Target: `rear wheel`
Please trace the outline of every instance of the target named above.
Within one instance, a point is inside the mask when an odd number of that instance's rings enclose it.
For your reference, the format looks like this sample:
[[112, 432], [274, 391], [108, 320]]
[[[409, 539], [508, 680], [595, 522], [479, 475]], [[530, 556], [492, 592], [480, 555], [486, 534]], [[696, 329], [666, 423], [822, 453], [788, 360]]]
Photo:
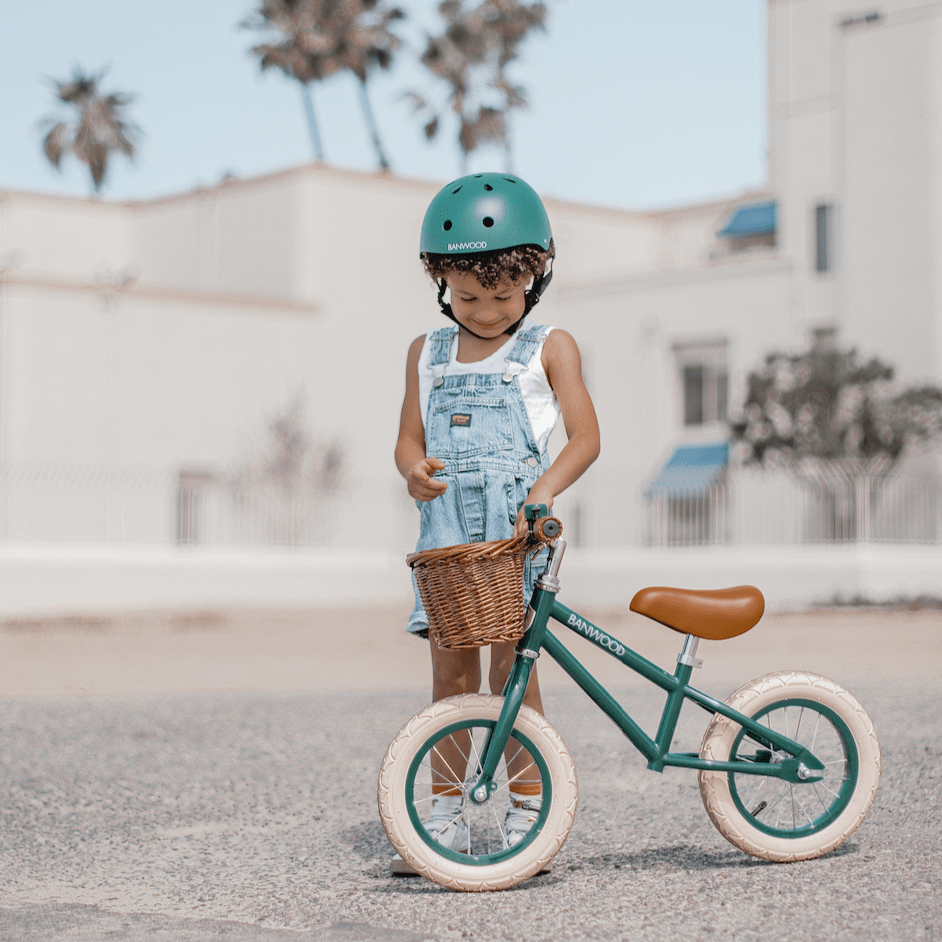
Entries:
[[[701, 796], [711, 820], [724, 837], [745, 852], [771, 861], [792, 861], [818, 857], [836, 848], [856, 830], [871, 807], [880, 777], [880, 747], [869, 717], [852, 694], [826, 678], [806, 672], [779, 672], [757, 678], [732, 695], [727, 705], [807, 748], [825, 765], [823, 770], [811, 773], [815, 781], [795, 783], [767, 776], [701, 770], [699, 777]], [[745, 731], [737, 722], [717, 714], [705, 732], [701, 750], [701, 758], [722, 761], [744, 760], [774, 764], [792, 756], [770, 748], [770, 743]]]
[[[415, 870], [435, 882], [454, 889], [473, 891], [506, 889], [536, 874], [555, 856], [571, 830], [577, 802], [577, 785], [573, 760], [563, 740], [541, 714], [522, 706], [495, 778], [496, 789], [484, 804], [471, 802], [469, 790], [478, 781], [485, 742], [496, 725], [504, 700], [498, 696], [467, 695], [438, 701], [411, 719], [391, 742], [380, 771], [378, 797], [381, 818], [392, 845]], [[505, 826], [511, 783], [542, 793], [542, 806], [529, 830], [513, 839]], [[446, 789], [465, 798], [455, 823], [460, 827], [461, 840], [451, 847], [455, 828], [426, 827], [432, 807], [434, 775], [437, 794]], [[443, 765], [449, 768], [444, 781], [441, 769]], [[516, 770], [511, 778], [508, 765]]]

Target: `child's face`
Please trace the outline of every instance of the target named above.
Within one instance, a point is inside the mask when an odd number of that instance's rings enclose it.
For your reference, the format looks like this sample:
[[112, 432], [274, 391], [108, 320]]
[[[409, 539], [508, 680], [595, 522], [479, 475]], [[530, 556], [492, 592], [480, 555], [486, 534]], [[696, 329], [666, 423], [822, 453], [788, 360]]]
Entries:
[[488, 339], [497, 338], [521, 318], [526, 308], [525, 294], [528, 280], [513, 282], [508, 279], [503, 280], [495, 288], [485, 288], [472, 272], [452, 272], [444, 277], [451, 292], [451, 305], [453, 313], [460, 324], [479, 336]]

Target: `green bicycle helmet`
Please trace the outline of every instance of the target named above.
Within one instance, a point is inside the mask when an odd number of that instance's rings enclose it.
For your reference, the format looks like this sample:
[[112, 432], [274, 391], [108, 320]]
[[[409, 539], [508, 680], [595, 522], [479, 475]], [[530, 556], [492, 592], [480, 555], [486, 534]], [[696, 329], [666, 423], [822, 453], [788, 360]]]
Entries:
[[[511, 174], [495, 173], [480, 173], [462, 177], [442, 188], [429, 205], [423, 221], [420, 240], [420, 254], [451, 255], [466, 255], [493, 252], [527, 245], [546, 251], [551, 247], [552, 235], [549, 220], [542, 202], [536, 191], [520, 178]], [[552, 278], [550, 269], [536, 278], [527, 292], [524, 318], [537, 302]], [[454, 320], [452, 309], [444, 300], [445, 282], [440, 280], [438, 301], [444, 313]], [[513, 333], [519, 325], [519, 321], [506, 332]]]

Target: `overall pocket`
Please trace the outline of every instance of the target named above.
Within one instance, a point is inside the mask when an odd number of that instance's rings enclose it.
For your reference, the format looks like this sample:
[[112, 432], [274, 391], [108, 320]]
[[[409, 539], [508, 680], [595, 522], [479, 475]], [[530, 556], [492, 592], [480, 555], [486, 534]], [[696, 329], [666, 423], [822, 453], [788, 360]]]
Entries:
[[456, 396], [446, 398], [433, 406], [427, 418], [427, 454], [437, 457], [465, 457], [508, 450], [513, 447], [513, 429], [510, 405], [504, 398]]

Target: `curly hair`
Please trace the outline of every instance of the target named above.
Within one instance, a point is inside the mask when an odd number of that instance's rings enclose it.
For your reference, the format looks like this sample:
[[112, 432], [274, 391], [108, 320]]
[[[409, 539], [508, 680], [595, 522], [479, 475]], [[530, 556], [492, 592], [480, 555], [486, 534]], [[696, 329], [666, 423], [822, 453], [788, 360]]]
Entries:
[[426, 271], [433, 280], [438, 282], [452, 272], [472, 273], [485, 289], [493, 289], [505, 279], [515, 283], [525, 278], [536, 277], [544, 273], [550, 260], [555, 256], [555, 247], [551, 240], [549, 250], [543, 250], [531, 245], [518, 246], [507, 249], [472, 254], [448, 255], [423, 252], [421, 258]]

